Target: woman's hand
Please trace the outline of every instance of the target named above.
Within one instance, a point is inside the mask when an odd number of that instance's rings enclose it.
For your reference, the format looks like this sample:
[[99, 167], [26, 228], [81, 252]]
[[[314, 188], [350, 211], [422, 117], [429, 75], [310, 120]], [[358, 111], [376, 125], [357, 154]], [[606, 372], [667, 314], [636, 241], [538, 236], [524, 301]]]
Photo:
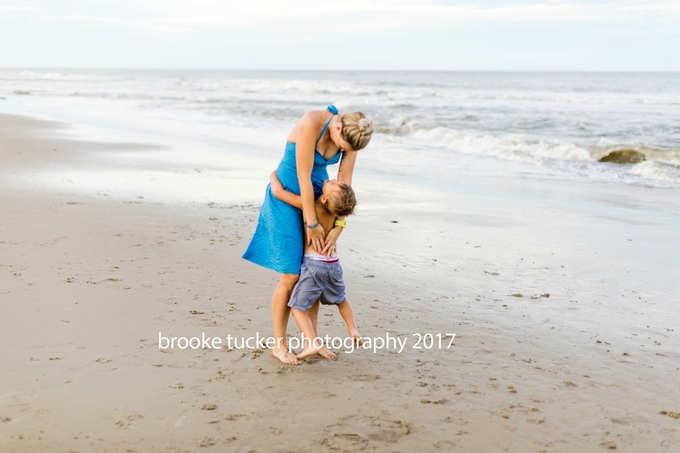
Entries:
[[324, 243], [324, 231], [323, 227], [318, 223], [317, 226], [313, 228], [309, 228], [305, 225], [306, 230], [307, 234], [307, 245], [311, 245], [312, 247], [317, 253], [322, 254]]
[[343, 229], [342, 227], [335, 227], [328, 232], [325, 239], [323, 251], [322, 249], [321, 254], [326, 256], [330, 258], [337, 250], [336, 244], [337, 240], [341, 233]]

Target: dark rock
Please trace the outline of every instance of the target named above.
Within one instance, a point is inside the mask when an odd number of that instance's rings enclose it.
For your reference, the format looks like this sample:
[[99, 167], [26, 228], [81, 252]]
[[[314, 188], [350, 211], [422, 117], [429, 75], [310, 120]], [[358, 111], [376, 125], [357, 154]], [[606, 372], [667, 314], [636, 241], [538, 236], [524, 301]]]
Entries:
[[599, 159], [599, 162], [606, 162], [622, 164], [633, 164], [641, 162], [647, 160], [644, 154], [638, 151], [630, 149], [626, 150], [618, 150], [610, 152], [609, 154]]

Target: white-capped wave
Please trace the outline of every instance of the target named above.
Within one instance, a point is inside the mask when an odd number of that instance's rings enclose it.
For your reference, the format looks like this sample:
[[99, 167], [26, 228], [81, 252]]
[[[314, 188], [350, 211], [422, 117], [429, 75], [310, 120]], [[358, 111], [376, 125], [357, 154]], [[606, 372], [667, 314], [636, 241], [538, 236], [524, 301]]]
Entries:
[[[629, 183], [642, 180], [676, 184], [680, 182], [680, 151], [662, 150], [616, 142], [611, 140], [602, 140], [596, 145], [583, 145], [555, 140], [551, 141], [526, 139], [522, 137], [509, 135], [497, 136], [457, 130], [444, 127], [424, 127], [412, 119], [402, 117], [393, 119], [385, 126], [379, 127], [378, 131], [386, 142], [397, 144], [401, 147], [414, 147], [424, 150], [430, 149], [430, 154], [440, 160], [438, 165], [451, 168], [460, 165], [456, 158], [434, 150], [451, 150], [460, 153], [494, 157], [500, 159], [537, 165], [541, 167], [547, 166], [555, 171], [573, 176], [578, 175], [599, 180], [617, 180]], [[603, 164], [598, 161], [613, 152], [624, 151], [634, 151], [644, 155], [645, 161], [638, 164]], [[435, 165], [422, 154], [407, 161], [412, 165]]]
[[638, 176], [648, 179], [658, 181], [674, 183], [680, 183], [680, 165], [673, 165], [669, 163], [658, 161], [649, 161], [649, 160], [637, 164], [631, 169], [631, 173]]
[[580, 161], [596, 161], [588, 149], [572, 143], [533, 141], [511, 136], [504, 136], [500, 137], [482, 134], [477, 134], [441, 127], [428, 128], [419, 126], [417, 121], [401, 118], [392, 120], [390, 127], [379, 128], [379, 132], [390, 134], [392, 139], [403, 142], [413, 142], [418, 145], [451, 148], [464, 153], [485, 154], [507, 159], [538, 163], [544, 158]]
[[438, 96], [452, 99], [463, 100], [492, 100], [514, 102], [566, 103], [577, 104], [641, 104], [664, 105], [680, 105], [680, 98], [674, 97], [649, 97], [631, 96], [627, 97], [601, 96], [587, 96], [575, 94], [569, 94], [555, 95], [551, 93], [539, 94], [512, 94], [472, 93], [474, 94], [451, 92], [445, 92], [441, 93], [437, 93]]
[[23, 70], [13, 77], [8, 74], [4, 74], [0, 73], [0, 76], [5, 80], [30, 81], [53, 81], [76, 82], [107, 82], [129, 80], [130, 76], [119, 76], [108, 74], [82, 73], [78, 73], [63, 71], [58, 71], [48, 72]]

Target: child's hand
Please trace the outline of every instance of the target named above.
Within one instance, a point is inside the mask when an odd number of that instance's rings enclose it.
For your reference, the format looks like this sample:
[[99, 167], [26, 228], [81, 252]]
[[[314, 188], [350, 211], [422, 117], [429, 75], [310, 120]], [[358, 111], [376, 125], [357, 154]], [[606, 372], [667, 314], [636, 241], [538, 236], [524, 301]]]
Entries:
[[332, 228], [326, 235], [324, 243], [324, 247], [321, 253], [329, 258], [333, 256], [337, 251], [336, 242], [343, 228]]
[[278, 178], [276, 174], [276, 170], [270, 174], [270, 184], [271, 190], [274, 196], [278, 198], [280, 194], [284, 189]]
[[270, 174], [270, 183], [269, 188], [272, 194], [275, 198], [288, 204], [292, 206], [302, 210], [302, 203], [300, 195], [287, 191], [286, 189], [279, 180], [277, 176], [276, 171], [275, 171]]

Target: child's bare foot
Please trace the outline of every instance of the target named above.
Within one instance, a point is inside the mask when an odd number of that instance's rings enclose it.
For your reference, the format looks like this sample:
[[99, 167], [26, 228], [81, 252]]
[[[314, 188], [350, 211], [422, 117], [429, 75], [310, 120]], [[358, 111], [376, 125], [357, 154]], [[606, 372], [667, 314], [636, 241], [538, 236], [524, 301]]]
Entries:
[[363, 343], [361, 336], [356, 328], [352, 328], [354, 329], [348, 329], [349, 336], [352, 338], [355, 346], [361, 346]]
[[314, 355], [319, 354], [322, 348], [313, 346], [309, 346], [304, 349], [301, 353], [297, 355], [297, 359], [303, 359], [310, 356]]
[[272, 355], [283, 363], [293, 365], [298, 365], [299, 361], [294, 354], [290, 353], [286, 348], [274, 348], [272, 351]]
[[330, 350], [324, 346], [319, 350], [318, 354], [330, 360], [335, 360], [337, 359], [337, 355]]

